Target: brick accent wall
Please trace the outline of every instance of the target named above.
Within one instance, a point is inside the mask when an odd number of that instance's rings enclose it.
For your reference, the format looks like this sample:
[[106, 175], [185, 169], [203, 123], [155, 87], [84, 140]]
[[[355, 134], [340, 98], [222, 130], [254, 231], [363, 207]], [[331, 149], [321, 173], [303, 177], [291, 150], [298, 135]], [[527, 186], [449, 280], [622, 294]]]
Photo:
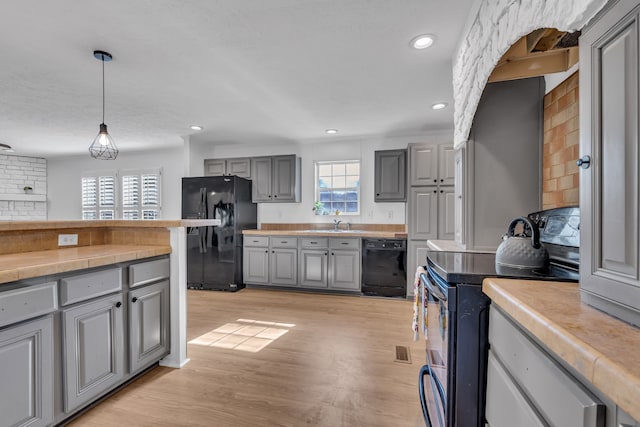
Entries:
[[544, 97], [544, 127], [543, 166], [543, 193], [542, 197], [543, 209], [577, 205], [579, 201], [579, 170], [575, 163], [579, 156], [579, 123], [578, 92], [579, 72], [576, 72], [555, 88]]
[[[38, 158], [0, 154], [0, 220], [47, 220], [47, 204], [46, 200], [47, 188], [47, 178], [46, 159]], [[32, 194], [25, 194], [24, 187], [30, 185], [33, 189]], [[29, 200], [37, 198], [44, 200], [42, 201]]]

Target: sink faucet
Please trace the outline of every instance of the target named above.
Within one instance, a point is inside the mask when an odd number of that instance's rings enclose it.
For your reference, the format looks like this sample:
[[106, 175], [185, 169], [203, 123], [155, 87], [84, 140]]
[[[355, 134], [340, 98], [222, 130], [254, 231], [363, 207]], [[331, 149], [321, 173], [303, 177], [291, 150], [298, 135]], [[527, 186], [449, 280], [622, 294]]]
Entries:
[[338, 231], [339, 229], [339, 224], [343, 221], [335, 219], [333, 220], [334, 224], [334, 231]]

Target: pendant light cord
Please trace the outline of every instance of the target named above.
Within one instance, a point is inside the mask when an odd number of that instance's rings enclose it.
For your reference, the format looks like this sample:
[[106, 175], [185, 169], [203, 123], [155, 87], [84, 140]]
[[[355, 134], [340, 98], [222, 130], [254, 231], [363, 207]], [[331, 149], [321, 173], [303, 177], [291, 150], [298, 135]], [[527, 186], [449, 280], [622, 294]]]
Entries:
[[105, 79], [104, 66], [105, 58], [104, 60], [104, 55], [102, 55], [102, 83], [103, 107], [102, 122], [104, 125], [105, 109]]

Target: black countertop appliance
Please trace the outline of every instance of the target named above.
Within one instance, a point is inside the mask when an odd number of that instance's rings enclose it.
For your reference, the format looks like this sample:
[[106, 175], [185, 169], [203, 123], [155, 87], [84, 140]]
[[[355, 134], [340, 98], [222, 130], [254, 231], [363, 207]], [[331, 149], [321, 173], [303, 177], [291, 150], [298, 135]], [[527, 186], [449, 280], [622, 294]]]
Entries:
[[529, 214], [528, 218], [540, 232], [540, 240], [548, 250], [550, 263], [546, 268], [507, 268], [496, 266], [494, 254], [461, 252], [429, 252], [425, 268], [428, 272], [420, 276], [427, 304], [426, 364], [420, 369], [419, 390], [426, 425], [442, 427], [484, 427], [485, 396], [488, 347], [488, 309], [490, 301], [482, 292], [482, 281], [488, 277], [496, 277], [577, 282], [579, 278], [579, 209], [575, 207], [548, 210]]
[[252, 202], [251, 181], [235, 176], [221, 176], [217, 177], [191, 177], [182, 179], [182, 219], [220, 219], [221, 226], [191, 227], [187, 228], [187, 286], [192, 289], [217, 290], [228, 290], [235, 291], [244, 287], [242, 271], [243, 238], [242, 229], [257, 229], [257, 205]]

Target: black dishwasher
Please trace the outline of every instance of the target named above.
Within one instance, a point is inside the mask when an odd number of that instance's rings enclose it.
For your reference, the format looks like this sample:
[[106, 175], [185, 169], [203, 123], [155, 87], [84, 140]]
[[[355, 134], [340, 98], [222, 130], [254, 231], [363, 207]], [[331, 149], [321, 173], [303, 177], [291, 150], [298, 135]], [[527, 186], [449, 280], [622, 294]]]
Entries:
[[397, 297], [406, 298], [406, 239], [384, 239], [362, 238], [362, 283], [361, 290], [363, 294], [368, 296]]

